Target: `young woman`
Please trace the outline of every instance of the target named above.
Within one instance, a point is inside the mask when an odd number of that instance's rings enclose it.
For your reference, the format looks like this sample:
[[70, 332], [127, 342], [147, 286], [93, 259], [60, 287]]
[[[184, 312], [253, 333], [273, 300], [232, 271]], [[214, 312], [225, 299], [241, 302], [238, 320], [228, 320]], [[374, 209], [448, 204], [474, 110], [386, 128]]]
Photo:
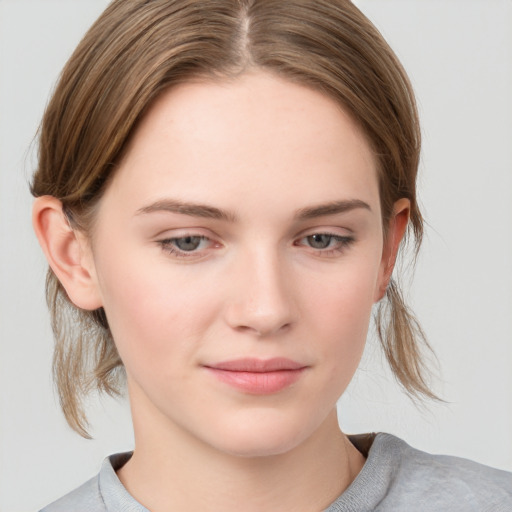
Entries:
[[421, 352], [424, 337], [391, 278], [396, 256], [408, 231], [419, 248], [423, 222], [416, 198], [416, 177], [420, 147], [419, 127], [412, 89], [396, 57], [370, 22], [349, 1], [115, 0], [87, 33], [64, 70], [41, 126], [39, 165], [33, 181], [35, 231], [50, 265], [46, 289], [56, 341], [54, 369], [64, 415], [76, 432], [88, 436], [83, 399], [93, 389], [116, 394], [126, 381], [134, 425], [135, 450], [106, 458], [98, 476], [44, 510], [131, 511], [211, 510], [286, 511], [508, 510], [512, 505], [512, 475], [457, 458], [428, 456], [389, 434], [346, 436], [339, 429], [335, 405], [355, 373], [364, 346], [372, 309], [378, 303], [377, 326], [384, 351], [397, 379], [413, 397], [433, 398]]

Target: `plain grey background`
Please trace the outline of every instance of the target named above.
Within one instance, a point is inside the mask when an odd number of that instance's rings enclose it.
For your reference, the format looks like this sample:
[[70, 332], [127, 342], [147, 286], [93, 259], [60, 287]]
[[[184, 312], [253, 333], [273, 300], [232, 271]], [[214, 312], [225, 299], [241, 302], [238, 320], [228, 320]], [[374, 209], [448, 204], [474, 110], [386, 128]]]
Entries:
[[[418, 410], [399, 392], [372, 341], [351, 386], [340, 402], [340, 422], [347, 432], [386, 431], [399, 435], [420, 449], [463, 456], [512, 471], [512, 170], [512, 1], [506, 0], [361, 0], [356, 2], [383, 33], [402, 60], [416, 88], [423, 124], [424, 144], [420, 183], [421, 199], [429, 228], [409, 297], [440, 360], [441, 374], [435, 388], [449, 403]], [[44, 298], [45, 262], [32, 232], [30, 220], [31, 200], [27, 185], [36, 160], [31, 144], [49, 94], [66, 60], [86, 29], [106, 5], [106, 0], [0, 0], [0, 512], [18, 512], [38, 509], [94, 475], [105, 455], [132, 447], [132, 434], [127, 405], [123, 402], [90, 400], [95, 441], [83, 440], [66, 426], [52, 391], [50, 376], [52, 340]]]

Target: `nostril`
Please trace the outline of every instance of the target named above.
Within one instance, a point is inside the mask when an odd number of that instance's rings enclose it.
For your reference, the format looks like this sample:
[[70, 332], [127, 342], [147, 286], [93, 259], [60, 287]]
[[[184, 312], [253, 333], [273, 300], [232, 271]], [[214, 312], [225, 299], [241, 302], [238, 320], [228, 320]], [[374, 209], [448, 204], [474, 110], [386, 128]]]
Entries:
[[251, 334], [261, 337], [283, 333], [287, 331], [291, 328], [291, 322], [288, 322], [281, 325], [273, 325], [267, 324], [266, 326], [260, 325], [261, 326], [255, 325], [252, 326], [248, 325], [234, 325], [233, 328], [240, 333], [244, 333]]

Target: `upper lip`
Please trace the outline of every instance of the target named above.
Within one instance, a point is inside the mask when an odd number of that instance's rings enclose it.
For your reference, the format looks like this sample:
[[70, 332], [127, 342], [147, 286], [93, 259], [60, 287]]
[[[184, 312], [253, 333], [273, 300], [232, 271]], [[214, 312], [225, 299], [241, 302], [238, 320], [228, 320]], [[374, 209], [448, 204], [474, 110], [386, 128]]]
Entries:
[[261, 373], [288, 370], [296, 370], [304, 368], [307, 366], [287, 358], [257, 359], [259, 358], [241, 358], [239, 359], [219, 362], [213, 364], [205, 365], [206, 367], [219, 370], [238, 372], [248, 372]]

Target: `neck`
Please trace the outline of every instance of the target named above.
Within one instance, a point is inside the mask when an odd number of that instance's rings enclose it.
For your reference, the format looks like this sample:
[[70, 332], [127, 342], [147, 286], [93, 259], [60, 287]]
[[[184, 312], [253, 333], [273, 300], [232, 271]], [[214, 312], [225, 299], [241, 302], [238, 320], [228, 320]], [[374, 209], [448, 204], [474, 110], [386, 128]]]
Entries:
[[254, 511], [324, 510], [349, 486], [364, 464], [364, 458], [340, 430], [334, 409], [315, 432], [301, 444], [281, 454], [252, 457], [232, 455], [218, 450], [182, 431], [176, 426], [148, 425], [147, 416], [139, 423], [134, 413], [134, 423], [136, 447], [132, 459], [117, 472], [120, 480], [134, 498], [153, 512], [208, 510], [214, 512], [229, 512], [237, 510]]

